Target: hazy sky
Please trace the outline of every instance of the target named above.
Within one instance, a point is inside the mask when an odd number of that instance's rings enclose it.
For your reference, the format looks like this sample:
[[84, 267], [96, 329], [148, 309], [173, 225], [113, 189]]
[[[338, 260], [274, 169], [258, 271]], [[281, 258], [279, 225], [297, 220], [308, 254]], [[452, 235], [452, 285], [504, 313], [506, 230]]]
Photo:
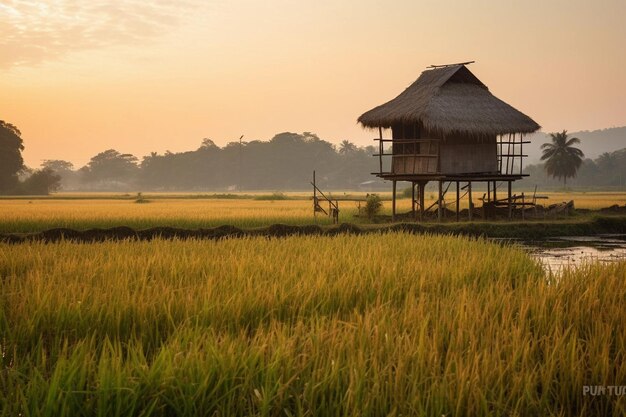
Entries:
[[244, 135], [244, 140], [270, 139], [275, 133], [311, 131], [334, 143], [346, 139], [362, 145], [371, 144], [372, 132], [361, 129], [355, 122], [359, 114], [398, 95], [430, 64], [477, 60], [470, 68], [494, 94], [532, 117], [547, 130], [588, 130], [626, 125], [626, 0], [429, 1], [407, 0], [266, 0], [143, 1], [59, 0], [52, 1], [0, 0], [0, 118], [16, 125], [23, 131], [26, 164], [37, 167], [42, 159], [67, 159], [80, 166], [96, 153], [109, 148], [142, 156], [147, 153], [196, 149], [206, 136], [221, 146]]

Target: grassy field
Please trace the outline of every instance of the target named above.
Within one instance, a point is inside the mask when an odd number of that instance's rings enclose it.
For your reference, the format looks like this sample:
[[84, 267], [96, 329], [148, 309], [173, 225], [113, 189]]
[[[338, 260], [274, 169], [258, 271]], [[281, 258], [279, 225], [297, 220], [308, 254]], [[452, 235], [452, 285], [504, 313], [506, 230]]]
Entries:
[[623, 330], [626, 264], [591, 265], [576, 271], [567, 271], [558, 279], [546, 277], [541, 267], [517, 249], [464, 238], [391, 234], [383, 236], [292, 237], [283, 239], [249, 238], [218, 241], [174, 241], [0, 245], [0, 416], [156, 415], [215, 416], [245, 415], [272, 416], [338, 415], [345, 416], [625, 415], [626, 396], [583, 397], [583, 385], [620, 385], [626, 381], [626, 334]]
[[[118, 226], [128, 226], [135, 229], [164, 226], [194, 229], [213, 227], [227, 224], [245, 228], [265, 226], [276, 223], [293, 224], [313, 224], [312, 202], [306, 194], [290, 193], [287, 200], [258, 200], [269, 195], [249, 195], [239, 196], [233, 195], [212, 197], [190, 194], [164, 194], [146, 195], [147, 204], [136, 204], [134, 196], [105, 194], [61, 194], [46, 198], [0, 199], [0, 233], [19, 233], [34, 232], [59, 227], [82, 230], [92, 228], [106, 228]], [[545, 204], [573, 200], [578, 208], [596, 209], [617, 204], [626, 205], [626, 193], [553, 193], [548, 200], [540, 200]], [[364, 217], [357, 217], [359, 203], [354, 201], [340, 201], [340, 222], [361, 223], [368, 222]], [[403, 198], [398, 201], [398, 212], [408, 212], [411, 206], [410, 199]], [[364, 198], [364, 193], [335, 193], [336, 198]], [[332, 220], [320, 214], [317, 218], [318, 225], [330, 224]], [[430, 206], [436, 197], [435, 193], [426, 193], [426, 206]], [[392, 204], [385, 200], [382, 214], [390, 214]], [[462, 208], [468, 207], [466, 198], [461, 204]], [[383, 198], [389, 198], [389, 194], [383, 194]]]

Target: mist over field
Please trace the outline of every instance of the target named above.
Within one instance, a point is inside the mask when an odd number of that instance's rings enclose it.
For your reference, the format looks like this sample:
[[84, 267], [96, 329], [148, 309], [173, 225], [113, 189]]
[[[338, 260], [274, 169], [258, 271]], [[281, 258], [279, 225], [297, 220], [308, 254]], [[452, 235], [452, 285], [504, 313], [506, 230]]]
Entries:
[[[211, 139], [204, 139], [197, 149], [181, 152], [152, 153], [144, 156], [137, 156], [110, 149], [93, 156], [85, 166], [75, 167], [67, 160], [45, 160], [42, 166], [50, 168], [61, 175], [61, 191], [256, 191], [261, 190], [284, 191], [309, 189], [313, 170], [317, 171], [318, 182], [323, 189], [372, 191], [389, 189], [389, 185], [370, 174], [378, 169], [378, 158], [371, 156], [378, 151], [374, 146], [361, 147], [349, 141], [335, 144], [309, 132], [299, 134], [287, 132], [275, 135], [270, 141], [252, 140], [233, 141], [220, 148]], [[590, 132], [573, 132], [571, 137], [580, 137], [585, 159], [578, 175], [570, 181], [570, 186], [587, 188], [614, 189], [626, 186], [626, 127]], [[526, 173], [532, 176], [521, 181], [524, 187], [558, 188], [560, 183], [546, 174], [540, 159], [542, 144], [549, 141], [549, 134], [536, 133], [528, 136], [532, 143], [525, 148], [529, 156], [524, 165]], [[363, 132], [371, 136], [372, 132]]]

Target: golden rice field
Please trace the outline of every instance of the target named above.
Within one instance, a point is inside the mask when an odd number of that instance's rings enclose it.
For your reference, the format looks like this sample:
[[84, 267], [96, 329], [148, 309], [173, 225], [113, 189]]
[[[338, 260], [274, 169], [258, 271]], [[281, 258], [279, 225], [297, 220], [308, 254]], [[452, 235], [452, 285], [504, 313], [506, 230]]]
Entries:
[[[150, 203], [137, 205], [134, 199], [118, 195], [76, 194], [61, 195], [52, 198], [26, 199], [0, 199], [0, 233], [16, 233], [35, 232], [51, 228], [62, 227], [82, 230], [95, 227], [104, 228], [119, 226], [127, 226], [137, 229], [161, 226], [166, 226], [195, 229], [212, 227], [228, 224], [240, 227], [259, 227], [277, 223], [292, 224], [330, 224], [331, 220], [323, 215], [313, 216], [312, 203], [306, 194], [291, 194], [288, 200], [220, 199], [184, 198], [185, 194], [146, 196]], [[551, 193], [548, 200], [539, 201], [545, 205], [574, 199], [577, 208], [597, 209], [617, 204], [626, 205], [626, 193]], [[354, 201], [340, 201], [340, 222], [366, 223], [366, 218], [357, 216], [359, 203]], [[403, 198], [398, 201], [398, 212], [409, 212], [411, 205], [410, 198]], [[343, 193], [334, 193], [337, 198], [364, 198], [364, 193], [347, 195]], [[436, 194], [427, 191], [425, 205], [430, 206], [435, 200]], [[383, 213], [390, 214], [392, 204], [385, 200]], [[467, 198], [460, 203], [462, 208], [467, 208]], [[480, 197], [482, 193], [476, 192], [474, 198]], [[390, 195], [382, 193], [384, 199]]]
[[626, 333], [623, 328], [626, 264], [588, 265], [576, 271], [566, 271], [557, 279], [545, 275], [540, 265], [516, 248], [466, 238], [391, 234], [358, 236], [225, 239], [221, 241], [127, 241], [96, 244], [56, 243], [0, 244], [0, 416], [174, 416], [573, 416], [626, 415], [626, 396], [583, 396], [584, 385], [624, 385], [626, 378]]
[[[137, 204], [132, 200], [96, 199], [60, 200], [0, 200], [0, 232], [27, 232], [44, 230], [51, 227], [64, 227], [78, 229], [98, 227], [103, 228], [123, 225], [138, 229], [160, 226], [168, 226], [186, 228], [205, 228], [228, 224], [240, 227], [258, 227], [277, 223], [296, 224], [312, 224], [314, 220], [311, 201], [299, 200], [259, 201], [255, 200], [183, 199], [168, 199], [154, 199], [146, 204]], [[317, 221], [321, 224], [333, 223], [330, 218], [321, 215]]]

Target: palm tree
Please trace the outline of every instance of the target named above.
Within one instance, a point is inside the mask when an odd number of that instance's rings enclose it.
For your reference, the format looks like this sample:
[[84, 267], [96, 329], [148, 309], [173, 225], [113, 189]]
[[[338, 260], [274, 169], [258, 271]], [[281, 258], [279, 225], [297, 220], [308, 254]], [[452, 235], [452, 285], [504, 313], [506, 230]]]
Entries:
[[541, 159], [542, 161], [546, 161], [545, 165], [545, 169], [548, 174], [554, 178], [563, 179], [565, 188], [567, 178], [572, 178], [576, 176], [576, 173], [583, 161], [584, 153], [579, 149], [572, 146], [581, 142], [578, 138], [569, 138], [565, 129], [562, 133], [550, 133], [552, 143], [544, 143], [541, 147], [543, 153]]
[[347, 140], [343, 140], [340, 145], [339, 149], [339, 153], [345, 156], [346, 155], [350, 154], [356, 151], [357, 149], [356, 145]]

